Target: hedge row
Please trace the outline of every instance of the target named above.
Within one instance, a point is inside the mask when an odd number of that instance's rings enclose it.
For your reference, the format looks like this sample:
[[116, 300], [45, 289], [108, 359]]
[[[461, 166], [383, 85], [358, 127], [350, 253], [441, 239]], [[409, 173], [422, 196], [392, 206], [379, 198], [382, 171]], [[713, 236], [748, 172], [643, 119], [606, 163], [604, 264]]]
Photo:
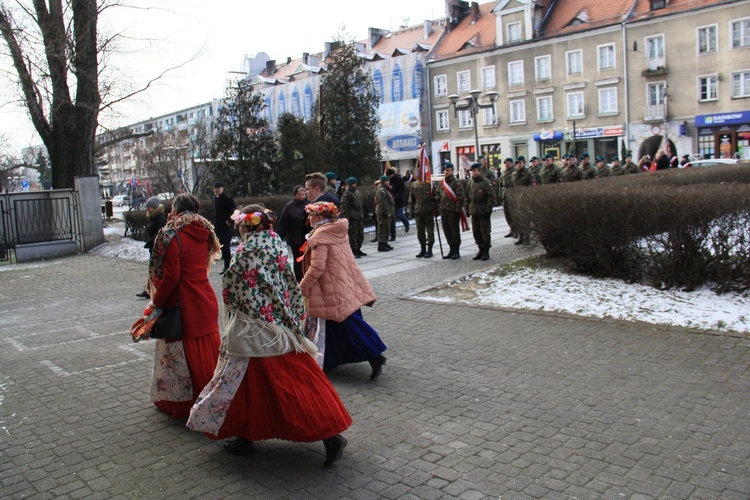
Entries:
[[533, 238], [543, 246], [549, 256], [563, 259], [572, 270], [595, 276], [620, 278], [633, 282], [645, 282], [661, 288], [679, 287], [690, 291], [705, 283], [712, 283], [717, 291], [740, 290], [750, 288], [750, 167], [729, 165], [604, 178], [590, 181], [549, 185], [513, 190], [510, 197], [513, 216], [523, 227], [528, 227]]

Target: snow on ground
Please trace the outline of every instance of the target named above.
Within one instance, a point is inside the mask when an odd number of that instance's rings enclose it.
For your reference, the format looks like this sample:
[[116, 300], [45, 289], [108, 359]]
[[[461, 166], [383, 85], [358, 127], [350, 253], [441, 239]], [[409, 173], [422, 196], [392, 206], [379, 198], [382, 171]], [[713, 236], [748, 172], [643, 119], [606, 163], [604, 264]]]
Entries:
[[543, 311], [555, 311], [590, 317], [607, 318], [730, 332], [750, 333], [750, 293], [729, 293], [719, 296], [707, 287], [691, 292], [672, 290], [663, 291], [645, 285], [629, 284], [613, 279], [594, 279], [578, 275], [574, 275], [555, 269], [509, 266], [496, 271], [477, 273], [452, 283], [420, 293], [416, 297], [435, 301], [456, 302]]

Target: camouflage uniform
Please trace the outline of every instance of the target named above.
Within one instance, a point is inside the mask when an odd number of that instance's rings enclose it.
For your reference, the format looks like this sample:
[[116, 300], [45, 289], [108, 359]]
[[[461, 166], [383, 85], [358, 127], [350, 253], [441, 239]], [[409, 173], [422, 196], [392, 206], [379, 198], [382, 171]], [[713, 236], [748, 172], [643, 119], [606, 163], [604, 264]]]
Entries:
[[515, 169], [511, 166], [507, 168], [503, 168], [501, 177], [502, 189], [502, 203], [504, 216], [509, 227], [510, 231], [506, 237], [513, 236], [515, 230], [512, 221], [512, 216], [510, 207], [508, 201], [508, 194], [513, 185], [513, 176]]
[[390, 228], [392, 219], [395, 213], [395, 201], [389, 189], [381, 182], [376, 189], [376, 214], [378, 225], [377, 233], [378, 247], [379, 251], [383, 247], [387, 247], [390, 234]]
[[548, 184], [558, 183], [562, 181], [562, 170], [557, 166], [553, 164], [550, 164], [549, 167], [546, 165], [542, 166], [537, 175], [538, 183], [543, 185]]
[[591, 164], [590, 162], [585, 165], [580, 165], [579, 169], [581, 176], [581, 180], [586, 180], [593, 179], [597, 178], [597, 172]]
[[459, 250], [461, 242], [461, 237], [460, 214], [464, 204], [464, 189], [462, 184], [453, 174], [449, 177], [445, 177], [445, 183], [452, 188], [457, 198], [455, 203], [440, 185], [440, 202], [439, 206], [444, 234], [449, 247], [449, 254], [444, 258], [451, 258], [456, 255], [460, 258]]
[[409, 203], [410, 211], [415, 220], [418, 240], [421, 246], [421, 250], [417, 257], [432, 257], [432, 248], [434, 244], [434, 205], [432, 187], [429, 182], [415, 181], [411, 186], [409, 194]]
[[495, 194], [494, 189], [490, 181], [482, 176], [475, 178], [471, 178], [467, 184], [467, 190], [469, 206], [472, 222], [471, 222], [474, 240], [478, 247], [480, 252], [475, 260], [481, 258], [484, 260], [489, 260], [489, 249], [491, 246], [491, 220], [492, 208], [495, 203]]
[[617, 165], [613, 165], [610, 169], [610, 175], [615, 176], [617, 176], [626, 174], [626, 172], [623, 166], [622, 166], [618, 163]]
[[637, 164], [631, 161], [627, 161], [624, 166], [625, 174], [633, 174], [640, 173], [640, 169], [639, 169]]
[[[513, 186], [515, 190], [521, 187], [526, 187], [533, 186], [534, 182], [531, 172], [525, 166], [516, 170], [513, 175]], [[529, 229], [528, 227], [517, 224], [520, 227], [517, 227], [519, 238], [516, 244], [527, 244], [529, 241]]]
[[355, 256], [361, 253], [361, 249], [364, 239], [363, 206], [361, 193], [354, 185], [350, 185], [344, 192], [341, 202], [341, 210], [343, 215], [348, 219], [349, 223], [348, 235], [350, 245]]
[[580, 170], [574, 165], [568, 165], [562, 169], [562, 182], [572, 182], [582, 180], [582, 174]]
[[596, 174], [597, 178], [606, 177], [607, 177], [611, 174], [609, 167], [604, 162], [600, 162], [603, 164], [599, 167], [596, 167]]

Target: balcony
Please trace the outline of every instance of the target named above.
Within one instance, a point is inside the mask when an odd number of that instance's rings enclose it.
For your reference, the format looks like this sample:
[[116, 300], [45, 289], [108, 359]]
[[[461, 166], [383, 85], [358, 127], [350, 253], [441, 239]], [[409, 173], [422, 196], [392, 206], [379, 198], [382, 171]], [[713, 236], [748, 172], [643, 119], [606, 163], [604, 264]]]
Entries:
[[666, 116], [666, 104], [657, 104], [655, 105], [646, 105], [644, 112], [644, 122], [660, 122], [665, 120]]
[[642, 76], [652, 76], [663, 75], [667, 74], [667, 67], [665, 62], [665, 58], [662, 57], [658, 58], [646, 58], [647, 68], [642, 71]]

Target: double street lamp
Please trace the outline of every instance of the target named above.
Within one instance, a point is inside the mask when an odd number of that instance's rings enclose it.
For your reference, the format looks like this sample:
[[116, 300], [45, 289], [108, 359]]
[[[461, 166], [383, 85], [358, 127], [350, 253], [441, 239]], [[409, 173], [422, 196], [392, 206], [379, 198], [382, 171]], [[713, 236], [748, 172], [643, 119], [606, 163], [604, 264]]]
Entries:
[[484, 97], [489, 100], [489, 103], [480, 103], [481, 90], [471, 90], [468, 96], [464, 97], [464, 101], [459, 104], [460, 95], [452, 94], [448, 98], [454, 110], [454, 117], [458, 116], [458, 111], [469, 111], [472, 119], [475, 145], [475, 161], [480, 154], [477, 126], [477, 118], [480, 109], [490, 108], [492, 111], [493, 124], [495, 120], [495, 103], [499, 95], [496, 91], [492, 91], [485, 93]]

